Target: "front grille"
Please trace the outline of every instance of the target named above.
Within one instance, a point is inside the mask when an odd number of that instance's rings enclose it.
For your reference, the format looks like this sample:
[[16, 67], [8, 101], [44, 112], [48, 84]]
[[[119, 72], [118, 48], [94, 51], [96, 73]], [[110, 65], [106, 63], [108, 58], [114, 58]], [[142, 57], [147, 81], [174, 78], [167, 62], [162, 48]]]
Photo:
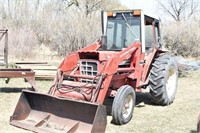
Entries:
[[[85, 75], [96, 76], [98, 72], [98, 62], [94, 61], [82, 60], [80, 62], [80, 73], [81, 75]], [[90, 83], [94, 83], [94, 81], [90, 79], [81, 79], [82, 82]]]

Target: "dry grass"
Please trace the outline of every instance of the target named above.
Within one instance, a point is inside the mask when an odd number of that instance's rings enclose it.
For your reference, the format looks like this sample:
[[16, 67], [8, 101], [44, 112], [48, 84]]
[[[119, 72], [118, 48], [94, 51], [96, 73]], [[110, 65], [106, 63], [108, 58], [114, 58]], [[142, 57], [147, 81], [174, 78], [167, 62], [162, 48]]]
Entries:
[[[200, 111], [200, 71], [196, 71], [189, 74], [183, 78], [179, 78], [179, 82], [177, 94], [174, 103], [169, 106], [158, 106], [152, 105], [149, 101], [149, 96], [147, 93], [139, 94], [137, 96], [137, 102], [138, 104], [134, 111], [133, 119], [127, 124], [122, 126], [118, 126], [111, 124], [111, 116], [108, 116], [108, 122], [106, 132], [109, 133], [122, 133], [120, 132], [126, 133], [130, 132], [139, 133], [195, 133], [196, 131], [197, 116], [199, 115]], [[14, 127], [9, 125], [9, 118], [12, 114], [16, 105], [18, 99], [20, 95], [21, 88], [25, 88], [31, 86], [27, 83], [24, 83], [22, 79], [11, 79], [10, 83], [7, 86], [2, 79], [0, 79], [0, 91], [1, 89], [0, 98], [0, 133], [31, 133], [25, 130]], [[49, 87], [51, 86], [51, 81], [37, 81], [36, 83], [37, 87], [40, 91], [47, 92]], [[141, 106], [140, 102], [144, 102], [145, 104]]]

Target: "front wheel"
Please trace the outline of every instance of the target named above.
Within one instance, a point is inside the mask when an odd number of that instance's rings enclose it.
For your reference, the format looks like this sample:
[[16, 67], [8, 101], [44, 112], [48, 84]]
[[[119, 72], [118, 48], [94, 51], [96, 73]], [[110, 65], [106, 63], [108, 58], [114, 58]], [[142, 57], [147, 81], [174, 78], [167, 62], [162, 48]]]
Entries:
[[113, 122], [118, 125], [120, 125], [128, 123], [131, 119], [132, 117], [135, 104], [136, 98], [134, 90], [131, 86], [127, 85], [123, 85], [125, 86], [121, 86], [118, 91], [114, 99], [112, 107], [112, 112]]

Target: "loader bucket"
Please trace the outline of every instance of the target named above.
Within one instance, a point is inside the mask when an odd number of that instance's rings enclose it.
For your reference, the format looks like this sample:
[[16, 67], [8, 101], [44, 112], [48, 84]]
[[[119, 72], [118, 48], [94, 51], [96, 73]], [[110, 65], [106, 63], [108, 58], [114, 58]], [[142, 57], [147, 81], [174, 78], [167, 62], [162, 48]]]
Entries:
[[100, 133], [105, 132], [106, 124], [107, 124], [106, 117], [106, 108], [104, 105], [78, 101], [69, 99], [63, 99], [51, 96], [51, 95], [34, 92], [26, 91], [28, 90], [23, 90], [14, 112], [10, 119], [10, 124], [21, 128], [35, 132], [46, 133], [80, 133]]

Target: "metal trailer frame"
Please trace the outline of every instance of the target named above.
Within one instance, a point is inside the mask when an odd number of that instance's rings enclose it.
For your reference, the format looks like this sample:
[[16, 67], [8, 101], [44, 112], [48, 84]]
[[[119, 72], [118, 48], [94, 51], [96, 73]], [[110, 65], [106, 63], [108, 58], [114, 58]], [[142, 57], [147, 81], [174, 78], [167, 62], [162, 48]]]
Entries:
[[3, 55], [0, 55], [0, 57], [4, 57], [0, 59], [2, 61], [3, 61], [2, 67], [3, 66], [5, 66], [5, 68], [0, 68], [0, 78], [6, 78], [6, 83], [8, 83], [11, 77], [12, 78], [23, 78], [28, 82], [30, 83], [31, 87], [31, 89], [35, 91], [36, 86], [35, 85], [35, 72], [31, 69], [22, 69], [8, 68], [8, 29], [4, 30], [0, 30], [0, 42], [4, 37], [5, 41], [3, 51]]
[[30, 88], [34, 91], [36, 90], [35, 87], [36, 89], [35, 82], [35, 72], [31, 69], [22, 69], [16, 68], [18, 69], [12, 69], [6, 68], [4, 69], [0, 69], [0, 78], [7, 78], [6, 81], [6, 83], [8, 83], [11, 77], [12, 78], [23, 78], [28, 82], [29, 82], [32, 88]]
[[4, 64], [2, 65], [6, 67], [4, 68], [8, 68], [8, 29], [4, 30], [0, 30], [0, 35], [1, 33], [0, 37], [0, 41], [5, 37], [4, 51], [4, 54], [2, 55], [0, 55], [0, 57], [3, 57], [3, 59], [1, 59], [0, 60], [4, 60], [3, 61]]
[[35, 73], [35, 79], [38, 80], [53, 80], [56, 74], [57, 68], [57, 66], [50, 65], [48, 62], [44, 62], [30, 61], [23, 61], [21, 62], [15, 62], [14, 67], [15, 68], [21, 68], [25, 69], [27, 68], [32, 69]]

